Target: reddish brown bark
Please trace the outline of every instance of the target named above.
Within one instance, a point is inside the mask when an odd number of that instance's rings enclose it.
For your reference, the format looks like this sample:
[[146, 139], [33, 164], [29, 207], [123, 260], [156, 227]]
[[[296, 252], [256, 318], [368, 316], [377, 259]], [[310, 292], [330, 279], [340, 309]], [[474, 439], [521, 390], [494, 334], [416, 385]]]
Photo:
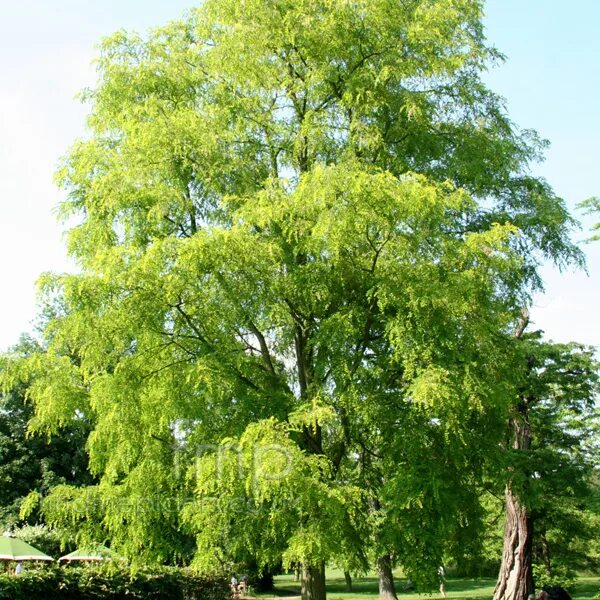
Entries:
[[532, 572], [532, 523], [528, 511], [514, 494], [508, 485], [505, 492], [506, 510], [506, 520], [502, 561], [499, 575], [494, 594], [494, 600], [527, 600], [534, 590]]
[[[509, 481], [505, 490], [505, 507], [506, 519], [502, 560], [493, 600], [527, 600], [534, 591], [534, 585], [532, 572], [533, 522], [528, 509], [516, 494]], [[523, 396], [519, 402], [510, 421], [510, 425], [512, 429], [512, 447], [514, 451], [530, 451], [532, 438], [529, 420], [529, 398]], [[529, 322], [529, 314], [525, 309], [514, 334], [516, 338], [521, 338]]]

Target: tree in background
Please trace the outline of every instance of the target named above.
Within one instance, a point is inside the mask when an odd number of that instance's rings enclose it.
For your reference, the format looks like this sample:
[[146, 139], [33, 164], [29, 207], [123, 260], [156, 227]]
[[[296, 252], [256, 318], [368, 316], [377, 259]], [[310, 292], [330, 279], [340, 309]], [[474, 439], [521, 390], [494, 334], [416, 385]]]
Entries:
[[531, 410], [532, 444], [535, 455], [530, 468], [534, 474], [532, 513], [534, 524], [533, 549], [535, 584], [538, 589], [543, 581], [554, 583], [571, 579], [580, 571], [598, 571], [600, 567], [600, 512], [598, 504], [600, 489], [598, 478], [600, 438], [600, 423], [597, 401], [599, 386], [599, 371], [594, 349], [574, 344], [541, 344], [536, 362], [539, 367], [539, 393], [542, 400]]
[[30, 435], [29, 424], [34, 415], [34, 406], [27, 398], [28, 383], [12, 379], [9, 363], [17, 357], [24, 359], [44, 352], [38, 343], [29, 338], [22, 338], [18, 345], [0, 359], [0, 383], [3, 390], [0, 396], [0, 526], [2, 530], [13, 529], [21, 520], [19, 515], [22, 501], [31, 493], [46, 495], [58, 484], [87, 485], [93, 481], [87, 469], [86, 441], [90, 431], [89, 424], [75, 417], [71, 423], [49, 438]]
[[534, 564], [537, 562], [536, 585], [550, 581], [565, 584], [565, 580], [572, 577], [575, 569], [594, 567], [591, 544], [598, 536], [598, 516], [593, 505], [598, 493], [597, 483], [594, 479], [598, 465], [598, 416], [596, 402], [599, 386], [598, 365], [591, 350], [575, 344], [554, 344], [540, 340], [539, 334], [524, 334], [528, 320], [524, 319], [515, 341], [517, 349], [514, 373], [518, 396], [510, 422], [510, 434], [507, 444], [509, 463], [507, 474], [509, 479], [505, 492], [506, 520], [502, 563], [494, 599], [526, 598], [534, 590]]
[[[182, 559], [189, 550], [183, 530], [196, 536], [195, 566], [226, 569], [246, 542], [263, 565], [279, 559], [303, 564], [303, 597], [323, 599], [325, 561], [370, 561], [364, 541], [374, 542], [384, 580], [383, 596], [390, 592], [390, 562], [397, 558], [426, 582], [437, 569], [443, 550], [438, 535], [450, 532], [455, 510], [477, 514], [468, 476], [455, 488], [443, 482], [473, 463], [467, 453], [480, 423], [493, 422], [512, 396], [505, 382], [510, 333], [531, 291], [540, 285], [537, 264], [544, 257], [561, 264], [581, 261], [568, 239], [571, 217], [546, 183], [527, 174], [545, 146], [533, 132], [517, 130], [506, 116], [501, 101], [482, 84], [479, 73], [500, 56], [482, 37], [482, 3], [475, 0], [426, 0], [350, 2], [343, 0], [209, 0], [194, 12], [143, 39], [121, 32], [104, 42], [99, 62], [99, 84], [85, 95], [92, 105], [89, 137], [75, 145], [58, 177], [69, 193], [60, 213], [81, 223], [69, 231], [69, 251], [80, 265], [80, 275], [44, 277], [43, 293], [64, 303], [65, 313], [48, 320], [46, 356], [22, 361], [22, 368], [39, 374], [29, 392], [36, 405], [34, 429], [55, 432], [80, 414], [94, 425], [88, 443], [91, 470], [102, 479], [94, 488], [57, 487], [45, 508], [49, 519], [76, 527], [79, 536], [109, 538], [118, 551], [142, 561]], [[417, 560], [411, 560], [405, 544], [426, 539]], [[424, 454], [444, 458], [446, 471], [440, 472], [434, 460], [418, 461]], [[388, 532], [402, 522], [409, 527], [401, 540]]]

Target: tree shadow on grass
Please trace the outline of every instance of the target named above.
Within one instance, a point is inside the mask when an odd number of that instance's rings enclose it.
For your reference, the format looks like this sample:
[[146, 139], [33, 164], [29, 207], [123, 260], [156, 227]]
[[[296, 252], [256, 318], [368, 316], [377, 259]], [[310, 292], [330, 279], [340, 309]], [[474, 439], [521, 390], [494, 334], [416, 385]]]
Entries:
[[301, 595], [300, 586], [295, 586], [288, 584], [283, 585], [285, 586], [280, 586], [276, 585], [273, 591], [256, 594], [255, 597], [262, 598], [286, 598], [297, 597]]
[[596, 597], [600, 597], [600, 580], [597, 578], [581, 578], [577, 580], [572, 596], [576, 600], [591, 600]]
[[496, 579], [451, 579], [447, 581], [447, 588], [449, 596], [453, 592], [460, 592], [475, 591], [479, 589], [492, 587], [495, 585]]
[[345, 580], [341, 579], [331, 579], [327, 581], [327, 593], [330, 594], [361, 595], [369, 595], [378, 594], [378, 579], [376, 578], [364, 577], [366, 578], [354, 579], [351, 592], [347, 591]]
[[[447, 584], [447, 600], [491, 600], [496, 579], [448, 579]], [[351, 593], [346, 590], [345, 580], [341, 578], [331, 578], [327, 580], [327, 592], [329, 600], [352, 600], [352, 598], [370, 597], [375, 599], [378, 594], [378, 579], [374, 577], [363, 577], [354, 579]], [[573, 595], [573, 600], [594, 600], [600, 590], [600, 579], [593, 577], [578, 579]], [[402, 591], [402, 587], [408, 580], [396, 578], [396, 583], [399, 600], [442, 600], [438, 592], [418, 594], [415, 590]], [[289, 581], [277, 583], [274, 592], [269, 593], [267, 597], [280, 598], [300, 597], [300, 584]], [[264, 599], [268, 594], [259, 594]]]
[[[344, 579], [336, 579], [328, 580], [327, 585], [327, 591], [334, 593], [346, 593], [369, 594], [378, 593], [378, 578], [362, 578], [353, 580], [353, 588], [352, 592], [347, 592]], [[491, 579], [452, 579], [447, 582], [448, 593], [457, 592], [466, 592], [471, 591], [475, 592], [478, 590], [493, 587], [495, 580]], [[398, 594], [403, 595], [411, 595], [416, 593], [414, 589], [408, 590], [402, 589], [409, 582], [405, 579], [400, 579], [396, 578], [395, 583]]]

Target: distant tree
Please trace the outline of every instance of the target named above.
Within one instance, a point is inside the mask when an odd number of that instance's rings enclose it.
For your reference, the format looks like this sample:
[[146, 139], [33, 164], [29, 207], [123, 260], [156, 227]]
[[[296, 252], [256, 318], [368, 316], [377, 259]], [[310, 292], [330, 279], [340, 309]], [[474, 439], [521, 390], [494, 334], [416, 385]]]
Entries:
[[547, 344], [540, 344], [536, 362], [538, 368], [539, 386], [536, 391], [542, 400], [532, 406], [530, 420], [532, 431], [532, 450], [534, 454], [529, 467], [533, 475], [531, 494], [531, 513], [534, 524], [533, 547], [533, 558], [540, 580], [542, 572], [559, 583], [561, 577], [573, 579], [578, 571], [599, 571], [600, 509], [598, 502], [600, 494], [598, 475], [600, 464], [600, 416], [598, 403], [599, 373], [594, 349], [574, 344]]
[[71, 424], [63, 428], [52, 437], [31, 435], [29, 424], [34, 415], [34, 406], [27, 398], [28, 382], [12, 378], [7, 365], [17, 357], [22, 358], [44, 352], [33, 339], [23, 338], [20, 343], [4, 356], [0, 356], [0, 387], [4, 387], [0, 394], [0, 527], [10, 529], [21, 521], [19, 514], [22, 501], [33, 491], [45, 496], [58, 484], [88, 485], [93, 481], [87, 469], [86, 441], [90, 431], [89, 425], [82, 420], [74, 418]]

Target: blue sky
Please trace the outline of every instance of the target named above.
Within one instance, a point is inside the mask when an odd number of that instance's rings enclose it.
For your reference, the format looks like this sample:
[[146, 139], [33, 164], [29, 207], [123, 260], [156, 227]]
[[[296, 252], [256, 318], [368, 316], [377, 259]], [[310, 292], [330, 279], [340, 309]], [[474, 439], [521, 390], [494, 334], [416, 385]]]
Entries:
[[[35, 281], [41, 272], [68, 270], [61, 233], [52, 212], [61, 197], [51, 181], [58, 160], [77, 136], [83, 133], [85, 110], [75, 99], [76, 92], [95, 81], [91, 65], [99, 38], [121, 28], [141, 31], [175, 18], [194, 3], [187, 0], [23, 0], [19, 3], [0, 0], [0, 283], [0, 350], [14, 343], [21, 332], [29, 330], [35, 314]], [[599, 157], [600, 119], [598, 96], [600, 89], [600, 38], [596, 31], [600, 18], [600, 3], [596, 0], [488, 0], [486, 23], [488, 38], [509, 58], [486, 76], [491, 87], [506, 98], [512, 119], [521, 126], [536, 129], [552, 143], [546, 163], [534, 167], [535, 172], [547, 178], [571, 206], [592, 195], [600, 195]], [[537, 326], [544, 329], [549, 337], [559, 341], [575, 340], [600, 345], [600, 323], [596, 316], [600, 298], [600, 243], [584, 247], [588, 257], [588, 273], [560, 273], [550, 267], [543, 269], [547, 285], [546, 294], [537, 298], [532, 314]]]
[[[552, 143], [545, 162], [534, 167], [535, 172], [545, 177], [573, 210], [577, 203], [591, 196], [600, 195], [600, 38], [596, 32], [600, 18], [600, 3], [595, 0], [576, 0], [569, 2], [554, 0], [488, 0], [486, 22], [488, 39], [508, 57], [506, 63], [489, 73], [487, 80], [491, 88], [506, 98], [511, 119], [521, 126], [535, 129]], [[560, 273], [549, 267], [543, 270], [547, 293], [536, 299], [532, 314], [535, 324], [546, 331], [547, 336], [558, 341], [573, 340], [595, 345], [600, 344], [600, 323], [597, 317], [600, 304], [600, 242], [582, 247], [587, 255], [588, 273]], [[591, 220], [578, 213], [585, 230], [575, 237], [584, 240]]]

